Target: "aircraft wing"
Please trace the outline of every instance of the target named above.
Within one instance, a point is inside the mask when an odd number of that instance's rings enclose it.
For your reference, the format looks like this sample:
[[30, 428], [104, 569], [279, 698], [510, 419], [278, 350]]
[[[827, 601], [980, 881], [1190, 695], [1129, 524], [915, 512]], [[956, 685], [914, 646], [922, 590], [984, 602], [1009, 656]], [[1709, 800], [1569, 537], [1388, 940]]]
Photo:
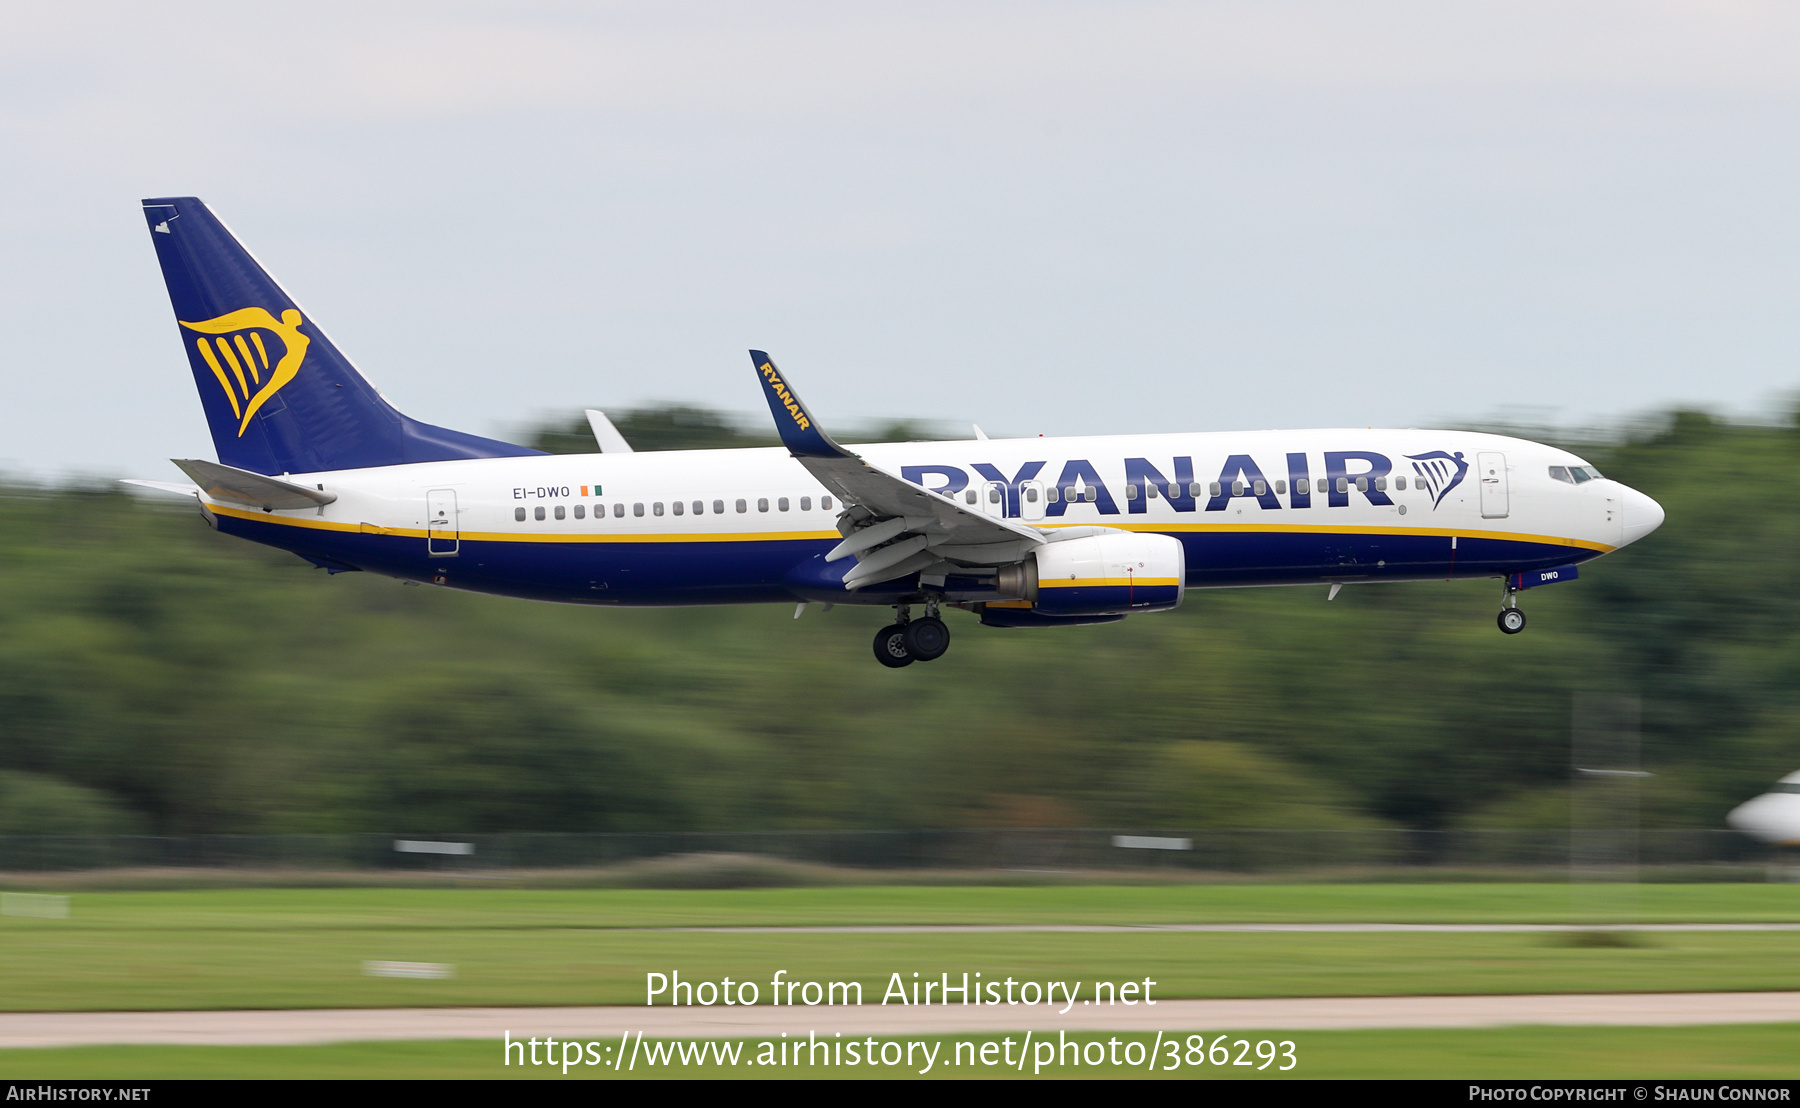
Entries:
[[851, 507], [839, 520], [845, 540], [825, 557], [830, 561], [854, 555], [859, 562], [844, 579], [848, 589], [908, 575], [944, 560], [971, 565], [998, 565], [1019, 561], [1030, 549], [1046, 541], [1043, 534], [1028, 526], [988, 515], [877, 467], [839, 445], [822, 429], [765, 352], [750, 352], [784, 446], [813, 476]]

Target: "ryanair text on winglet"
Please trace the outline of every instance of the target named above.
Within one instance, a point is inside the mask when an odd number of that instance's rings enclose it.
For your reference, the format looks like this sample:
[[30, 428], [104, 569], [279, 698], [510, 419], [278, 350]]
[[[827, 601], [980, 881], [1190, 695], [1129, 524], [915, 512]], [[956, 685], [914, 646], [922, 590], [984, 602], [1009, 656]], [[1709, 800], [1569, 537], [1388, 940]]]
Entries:
[[810, 422], [785, 384], [779, 377], [771, 362], [764, 362], [760, 367], [761, 372], [769, 382], [770, 386], [781, 400], [800, 429], [810, 429]]

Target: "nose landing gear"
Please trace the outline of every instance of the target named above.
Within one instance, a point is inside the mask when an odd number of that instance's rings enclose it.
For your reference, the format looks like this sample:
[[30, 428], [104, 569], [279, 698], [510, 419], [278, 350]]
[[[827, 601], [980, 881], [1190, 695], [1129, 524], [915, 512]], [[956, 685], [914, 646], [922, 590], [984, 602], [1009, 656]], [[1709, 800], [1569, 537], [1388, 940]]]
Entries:
[[925, 617], [912, 621], [908, 605], [896, 605], [897, 621], [877, 631], [873, 646], [876, 659], [888, 668], [901, 668], [915, 661], [926, 662], [940, 658], [947, 650], [950, 639], [949, 629], [938, 616], [938, 600], [932, 598], [927, 600]]
[[1502, 632], [1509, 635], [1517, 634], [1523, 631], [1527, 623], [1525, 613], [1517, 607], [1516, 594], [1518, 590], [1508, 587], [1505, 591], [1502, 608], [1497, 617], [1497, 625]]

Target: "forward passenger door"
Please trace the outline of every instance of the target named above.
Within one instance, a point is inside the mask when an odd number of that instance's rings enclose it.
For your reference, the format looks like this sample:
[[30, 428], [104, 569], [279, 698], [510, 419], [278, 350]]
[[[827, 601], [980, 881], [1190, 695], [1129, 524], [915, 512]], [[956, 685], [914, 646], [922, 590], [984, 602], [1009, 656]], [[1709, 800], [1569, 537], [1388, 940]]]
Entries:
[[1509, 513], [1509, 495], [1505, 454], [1498, 452], [1478, 452], [1477, 463], [1480, 482], [1480, 496], [1482, 518], [1506, 518]]

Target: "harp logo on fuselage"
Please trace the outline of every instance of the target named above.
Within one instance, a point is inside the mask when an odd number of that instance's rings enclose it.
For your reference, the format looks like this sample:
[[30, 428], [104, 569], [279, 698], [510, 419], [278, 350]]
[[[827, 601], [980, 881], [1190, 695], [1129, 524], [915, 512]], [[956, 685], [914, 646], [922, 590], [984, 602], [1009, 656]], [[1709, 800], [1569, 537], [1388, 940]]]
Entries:
[[282, 311], [279, 320], [265, 308], [250, 307], [198, 322], [179, 321], [181, 327], [196, 332], [195, 349], [222, 388], [239, 423], [237, 433], [240, 438], [247, 429], [250, 419], [278, 392], [297, 375], [310, 341], [299, 329], [303, 321], [300, 311], [290, 308]]
[[1413, 468], [1417, 477], [1433, 495], [1433, 505], [1434, 511], [1448, 493], [1462, 482], [1469, 468], [1462, 451], [1458, 451], [1453, 454], [1440, 450], [1406, 457], [1414, 463]]

